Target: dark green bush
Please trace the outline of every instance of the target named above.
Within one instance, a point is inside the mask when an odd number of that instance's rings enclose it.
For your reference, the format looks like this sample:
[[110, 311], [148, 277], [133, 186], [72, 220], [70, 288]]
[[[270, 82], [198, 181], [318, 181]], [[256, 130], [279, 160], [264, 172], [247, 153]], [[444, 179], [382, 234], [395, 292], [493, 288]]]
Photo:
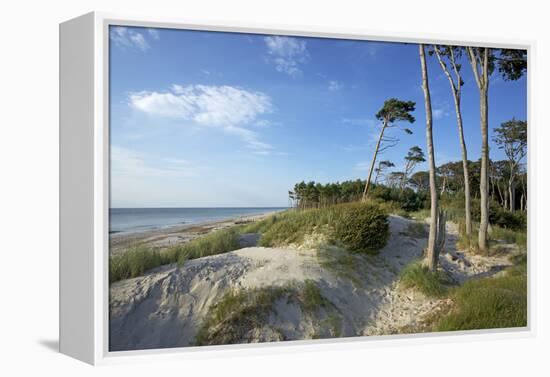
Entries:
[[403, 210], [411, 212], [424, 208], [426, 201], [427, 193], [423, 191], [417, 192], [409, 188], [402, 190], [399, 188], [392, 188], [385, 186], [379, 185], [373, 187], [369, 194], [369, 198], [386, 202], [393, 202], [398, 203], [399, 207]]
[[[489, 222], [493, 225], [512, 230], [525, 230], [527, 226], [527, 215], [525, 212], [517, 211], [513, 212], [503, 208], [495, 202], [490, 202], [489, 209]], [[480, 222], [480, 203], [479, 199], [472, 199], [472, 220], [476, 222]]]
[[379, 206], [372, 204], [347, 204], [342, 206], [339, 216], [335, 225], [333, 235], [334, 239], [343, 243], [350, 251], [371, 251], [378, 250], [384, 247], [390, 235], [389, 225], [386, 212], [382, 210]]

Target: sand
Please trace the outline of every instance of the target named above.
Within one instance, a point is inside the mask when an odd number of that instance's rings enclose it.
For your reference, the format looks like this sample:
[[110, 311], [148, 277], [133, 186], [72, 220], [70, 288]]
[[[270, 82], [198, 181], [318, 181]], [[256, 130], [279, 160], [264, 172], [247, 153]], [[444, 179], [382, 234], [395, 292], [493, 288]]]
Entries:
[[[429, 299], [411, 290], [403, 290], [398, 283], [399, 274], [404, 267], [422, 255], [426, 242], [426, 238], [415, 238], [407, 233], [407, 226], [414, 221], [391, 215], [390, 226], [392, 235], [386, 247], [376, 256], [355, 254], [347, 254], [354, 261], [346, 269], [337, 259], [342, 250], [325, 249], [321, 252], [314, 250], [320, 240], [311, 240], [300, 247], [279, 248], [247, 247], [232, 252], [188, 261], [183, 267], [165, 266], [152, 271], [145, 276], [114, 283], [110, 288], [110, 346], [112, 351], [123, 350], [189, 346], [194, 345], [195, 335], [210, 306], [231, 290], [272, 286], [285, 286], [291, 283], [299, 283], [309, 279], [315, 281], [323, 296], [331, 302], [340, 318], [338, 336], [379, 335], [393, 334], [406, 327], [414, 327], [424, 316], [445, 306], [446, 301]], [[315, 337], [316, 331], [315, 324], [307, 319], [297, 306], [287, 302], [277, 302], [277, 314], [270, 317], [268, 325], [257, 332], [250, 341], [262, 341], [308, 339]], [[451, 246], [451, 252], [441, 256], [441, 264], [459, 283], [477, 276], [487, 276], [498, 272], [508, 264], [506, 256], [485, 258], [454, 250]], [[447, 245], [455, 245], [457, 231], [456, 226], [449, 223]], [[244, 237], [249, 246], [254, 243], [256, 235], [250, 234]]]
[[273, 213], [273, 212], [259, 214], [242, 216], [229, 219], [210, 221], [193, 224], [178, 225], [166, 228], [130, 233], [114, 233], [110, 235], [110, 255], [115, 255], [125, 251], [129, 246], [137, 244], [144, 244], [162, 249], [174, 245], [185, 243], [195, 238], [213, 231], [241, 224], [253, 222], [261, 219]]

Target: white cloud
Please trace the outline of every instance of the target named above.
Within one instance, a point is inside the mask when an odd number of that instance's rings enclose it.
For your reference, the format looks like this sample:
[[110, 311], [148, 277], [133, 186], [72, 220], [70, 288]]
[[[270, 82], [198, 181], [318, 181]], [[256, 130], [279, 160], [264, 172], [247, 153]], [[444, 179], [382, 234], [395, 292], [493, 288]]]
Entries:
[[448, 115], [448, 113], [443, 109], [434, 109], [432, 113], [433, 113], [434, 120], [435, 119], [440, 119]]
[[[149, 50], [150, 46], [143, 33], [137, 31], [131, 28], [118, 26], [111, 28], [110, 34], [110, 39], [113, 43], [119, 47], [126, 48], [136, 48], [142, 51]], [[159, 37], [158, 31], [151, 29], [147, 29], [149, 35], [154, 39], [158, 39]]]
[[266, 126], [270, 122], [257, 119], [261, 115], [273, 112], [273, 106], [270, 98], [265, 94], [258, 92], [252, 92], [238, 87], [222, 86], [190, 85], [191, 86], [172, 85], [171, 89], [166, 92], [143, 91], [129, 94], [130, 107], [147, 114], [191, 121], [200, 126], [217, 127], [244, 140], [248, 148], [256, 152], [261, 151], [267, 152], [274, 148], [270, 145], [260, 141], [258, 133], [244, 127], [248, 125], [262, 124]]
[[152, 28], [147, 29], [147, 30], [149, 34], [153, 39], [157, 39], [157, 41], [160, 37], [159, 30]]
[[270, 61], [274, 64], [277, 71], [285, 73], [293, 77], [300, 76], [302, 73], [300, 66], [309, 60], [309, 54], [305, 41], [296, 38], [279, 36], [271, 36], [263, 38], [268, 49], [268, 54], [271, 56]]
[[211, 72], [207, 70], [203, 69], [201, 69], [201, 72], [206, 75], [207, 75], [207, 76], [211, 74]]
[[338, 81], [332, 80], [330, 82], [329, 80], [328, 87], [329, 91], [337, 91], [343, 88], [343, 84], [339, 83]]
[[162, 158], [157, 166], [153, 163], [156, 158], [144, 155], [129, 149], [113, 145], [110, 154], [112, 175], [118, 177], [186, 177], [196, 177], [204, 167], [195, 166], [190, 161], [167, 158]]

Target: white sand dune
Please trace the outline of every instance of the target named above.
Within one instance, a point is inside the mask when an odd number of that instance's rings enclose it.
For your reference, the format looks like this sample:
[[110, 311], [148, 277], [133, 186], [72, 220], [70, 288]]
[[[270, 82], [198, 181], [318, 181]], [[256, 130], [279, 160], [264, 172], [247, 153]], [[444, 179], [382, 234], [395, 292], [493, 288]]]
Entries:
[[[111, 351], [190, 346], [194, 344], [197, 331], [209, 308], [231, 290], [287, 285], [313, 279], [324, 297], [330, 301], [340, 320], [338, 336], [376, 335], [394, 333], [396, 328], [414, 323], [420, 312], [432, 310], [442, 303], [399, 289], [397, 282], [399, 273], [405, 266], [421, 256], [427, 240], [414, 238], [406, 234], [407, 226], [413, 221], [391, 215], [390, 222], [392, 235], [386, 247], [376, 256], [346, 253], [352, 261], [344, 270], [338, 260], [341, 250], [327, 249], [321, 252], [306, 248], [275, 248], [249, 247], [223, 254], [188, 261], [183, 267], [165, 266], [151, 272], [145, 276], [114, 283], [110, 289], [110, 347]], [[276, 303], [276, 309], [269, 319], [269, 324], [248, 337], [246, 341], [257, 342], [279, 340], [308, 339], [320, 334], [315, 324], [304, 315], [297, 304], [282, 301]], [[450, 257], [442, 256], [442, 264], [459, 280], [490, 271], [494, 266], [506, 264], [504, 258], [476, 263], [466, 262], [464, 256], [454, 261]], [[456, 231], [450, 223], [449, 242], [453, 244]]]

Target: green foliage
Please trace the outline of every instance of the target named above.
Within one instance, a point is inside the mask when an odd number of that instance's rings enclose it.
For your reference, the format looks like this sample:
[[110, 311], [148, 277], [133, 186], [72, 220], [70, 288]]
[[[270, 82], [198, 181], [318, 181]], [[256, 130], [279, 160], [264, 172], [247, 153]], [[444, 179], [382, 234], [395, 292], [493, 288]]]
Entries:
[[[196, 345], [208, 345], [246, 343], [254, 340], [254, 332], [269, 326], [269, 317], [275, 310], [275, 304], [281, 300], [289, 304], [297, 304], [304, 315], [315, 320], [319, 311], [323, 308], [327, 316], [324, 322], [319, 323], [320, 331], [324, 327], [329, 327], [332, 334], [340, 334], [341, 319], [335, 315], [333, 304], [323, 296], [319, 288], [313, 280], [307, 280], [303, 283], [291, 283], [283, 287], [277, 287], [273, 286], [240, 290], [227, 293], [216, 303], [210, 307], [206, 316], [200, 326], [195, 341]], [[273, 334], [278, 334], [279, 340], [283, 340], [283, 336], [278, 329], [269, 328]]]
[[239, 249], [239, 231], [232, 227], [215, 231], [194, 239], [186, 243], [170, 247], [164, 252], [169, 263], [182, 263], [186, 260], [224, 253], [230, 251]]
[[391, 123], [398, 121], [405, 121], [410, 123], [414, 123], [415, 119], [410, 112], [414, 112], [415, 108], [415, 102], [411, 101], [401, 101], [395, 98], [390, 98], [384, 102], [383, 106], [376, 115], [377, 120], [386, 120]]
[[223, 296], [222, 299], [210, 307], [206, 316], [198, 330], [195, 340], [196, 345], [233, 344], [247, 342], [246, 335], [253, 330], [262, 328], [266, 323], [276, 301], [286, 296], [290, 293], [290, 289], [286, 287], [264, 287], [266, 288], [247, 289], [234, 292], [230, 292]]
[[154, 268], [166, 263], [166, 259], [157, 251], [141, 245], [139, 246], [135, 246], [123, 253], [110, 258], [109, 265], [109, 280], [111, 283], [116, 281], [135, 277], [143, 275], [146, 271]]
[[394, 202], [398, 204], [400, 209], [410, 212], [416, 211], [424, 207], [424, 203], [427, 197], [427, 193], [423, 191], [416, 192], [408, 187], [403, 190], [399, 188], [393, 188], [381, 185], [375, 185], [371, 190], [369, 194], [369, 198], [381, 200], [385, 202]]
[[325, 298], [322, 294], [315, 281], [309, 279], [304, 282], [302, 289], [298, 291], [298, 297], [301, 304], [302, 310], [308, 313], [313, 313], [321, 307], [328, 307], [331, 305], [330, 301]]
[[433, 272], [429, 271], [426, 267], [422, 266], [420, 262], [412, 263], [403, 270], [400, 277], [400, 283], [405, 288], [413, 288], [418, 290], [429, 297], [439, 297], [444, 295], [447, 293], [449, 281], [441, 271]]
[[451, 297], [455, 303], [455, 307], [453, 311], [436, 322], [435, 331], [446, 331], [518, 327], [525, 327], [527, 323], [527, 279], [525, 263], [520, 261], [518, 265], [510, 270], [503, 276], [470, 280], [463, 285], [453, 290]]
[[341, 242], [347, 248], [352, 251], [367, 252], [377, 251], [385, 246], [390, 235], [389, 226], [386, 213], [377, 206], [369, 204], [350, 204], [341, 207], [345, 209], [339, 213], [339, 217], [334, 230], [334, 239]]
[[376, 204], [348, 203], [325, 208], [287, 211], [262, 220], [259, 224], [255, 225], [255, 229], [261, 232], [260, 245], [268, 247], [280, 246], [302, 242], [305, 236], [315, 233], [324, 234], [328, 241], [339, 242], [351, 250], [356, 251], [373, 251], [382, 248], [385, 244], [389, 235], [389, 226], [387, 218], [387, 213]]
[[503, 241], [507, 243], [512, 243], [517, 244], [520, 249], [526, 250], [527, 244], [527, 230], [514, 230], [503, 228], [496, 226], [492, 226], [490, 234], [490, 239], [496, 241]]
[[502, 76], [506, 80], [515, 81], [522, 77], [527, 71], [527, 50], [517, 49], [499, 49], [500, 54], [498, 62], [498, 69]]
[[186, 260], [191, 259], [228, 252], [239, 248], [239, 234], [237, 229], [229, 228], [212, 232], [181, 245], [173, 246], [164, 251], [160, 251], [154, 248], [143, 245], [135, 246], [120, 254], [111, 257], [109, 263], [109, 282], [113, 282], [143, 275], [147, 271], [159, 266], [178, 262], [181, 266]]

